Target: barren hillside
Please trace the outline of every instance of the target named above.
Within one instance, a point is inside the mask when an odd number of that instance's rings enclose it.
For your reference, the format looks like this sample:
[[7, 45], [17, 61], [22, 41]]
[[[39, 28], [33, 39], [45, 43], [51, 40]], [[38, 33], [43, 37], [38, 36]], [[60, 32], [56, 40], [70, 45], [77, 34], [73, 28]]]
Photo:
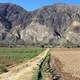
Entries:
[[8, 3], [1, 3], [0, 6], [0, 46], [3, 47], [14, 47], [29, 46], [46, 47], [80, 47], [80, 6], [75, 5], [63, 4], [55, 4], [47, 6], [45, 6], [39, 9], [29, 12], [17, 5]]

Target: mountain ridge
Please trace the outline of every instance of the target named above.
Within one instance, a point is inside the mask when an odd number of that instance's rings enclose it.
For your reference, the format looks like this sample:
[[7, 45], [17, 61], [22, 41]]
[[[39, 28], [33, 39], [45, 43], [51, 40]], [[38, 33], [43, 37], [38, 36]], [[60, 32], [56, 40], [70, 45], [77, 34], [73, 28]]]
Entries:
[[0, 46], [4, 45], [5, 47], [5, 43], [8, 46], [13, 46], [11, 47], [18, 45], [30, 46], [45, 47], [79, 47], [80, 45], [80, 40], [79, 42], [80, 36], [80, 32], [79, 34], [80, 26], [80, 7], [75, 5], [61, 4], [56, 4], [47, 6], [37, 9], [33, 11], [27, 11], [21, 7], [14, 4], [5, 3], [1, 4], [0, 2], [0, 41], [1, 45]]

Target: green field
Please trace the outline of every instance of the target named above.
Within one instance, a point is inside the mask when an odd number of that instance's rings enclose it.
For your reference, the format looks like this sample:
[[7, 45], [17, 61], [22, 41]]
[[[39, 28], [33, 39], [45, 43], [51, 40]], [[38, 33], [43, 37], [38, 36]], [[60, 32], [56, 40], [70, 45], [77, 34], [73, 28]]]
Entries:
[[18, 64], [24, 61], [25, 60], [29, 60], [40, 54], [44, 49], [40, 48], [0, 48], [0, 68], [7, 67], [12, 66], [10, 65]]

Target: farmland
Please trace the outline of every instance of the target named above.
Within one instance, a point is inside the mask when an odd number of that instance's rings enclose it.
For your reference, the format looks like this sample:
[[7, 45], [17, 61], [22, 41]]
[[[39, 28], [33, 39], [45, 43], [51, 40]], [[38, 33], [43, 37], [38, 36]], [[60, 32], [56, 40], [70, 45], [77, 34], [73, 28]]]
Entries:
[[[6, 71], [5, 68], [8, 67], [12, 66], [13, 65], [18, 64], [26, 60], [29, 60], [33, 58], [38, 55], [40, 54], [38, 53], [40, 53], [44, 50], [41, 48], [0, 48], [0, 70], [1, 72]], [[2, 69], [3, 69], [3, 70], [2, 71]]]
[[[4, 65], [4, 62], [3, 64], [1, 60], [0, 63], [2, 63], [3, 67], [1, 67], [1, 72], [5, 72], [7, 73], [0, 74], [0, 80], [13, 80], [11, 79], [18, 80], [40, 80], [38, 79], [43, 80], [41, 79], [48, 80], [55, 80], [53, 79], [58, 80], [80, 80], [80, 49], [78, 48], [68, 48], [70, 49], [66, 48], [46, 48], [45, 50], [41, 48], [31, 48], [27, 49], [23, 48], [25, 49], [12, 48], [10, 49], [9, 47], [9, 50], [5, 48], [4, 49], [2, 48], [0, 52], [1, 52], [1, 54], [0, 54], [2, 59], [5, 63], [10, 64], [11, 61], [12, 64], [16, 64], [18, 65], [11, 66], [13, 67], [8, 67], [8, 72], [6, 72], [6, 65]], [[12, 56], [9, 54], [17, 54], [17, 56], [12, 55]], [[21, 54], [26, 54], [25, 53], [27, 54], [24, 56]], [[6, 54], [10, 57], [7, 57], [5, 55]], [[2, 56], [3, 54], [2, 54], [4, 51], [4, 55], [4, 56]], [[37, 54], [42, 53], [39, 55]], [[32, 54], [32, 55], [29, 54], [33, 53]], [[5, 60], [4, 57], [6, 57]], [[21, 55], [19, 56], [20, 53]], [[20, 64], [17, 63], [22, 63]], [[8, 59], [8, 63], [7, 61]]]
[[[79, 48], [75, 48], [65, 49], [67, 48], [63, 49], [59, 48], [60, 49], [52, 49], [51, 51], [51, 55], [52, 59], [51, 57], [52, 63], [53, 64], [55, 64], [57, 70], [61, 75], [63, 79], [64, 80], [80, 80], [80, 49]], [[54, 61], [53, 59], [54, 57]]]

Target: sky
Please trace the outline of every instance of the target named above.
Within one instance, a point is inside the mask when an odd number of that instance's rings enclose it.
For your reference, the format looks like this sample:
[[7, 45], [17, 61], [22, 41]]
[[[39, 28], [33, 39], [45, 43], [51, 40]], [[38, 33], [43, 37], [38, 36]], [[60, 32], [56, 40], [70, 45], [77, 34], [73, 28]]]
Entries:
[[28, 11], [31, 11], [39, 8], [46, 5], [50, 5], [56, 3], [62, 3], [75, 4], [80, 4], [80, 0], [0, 0], [0, 3], [11, 3], [19, 5]]

